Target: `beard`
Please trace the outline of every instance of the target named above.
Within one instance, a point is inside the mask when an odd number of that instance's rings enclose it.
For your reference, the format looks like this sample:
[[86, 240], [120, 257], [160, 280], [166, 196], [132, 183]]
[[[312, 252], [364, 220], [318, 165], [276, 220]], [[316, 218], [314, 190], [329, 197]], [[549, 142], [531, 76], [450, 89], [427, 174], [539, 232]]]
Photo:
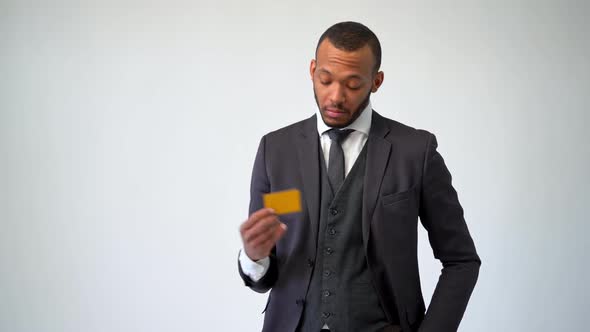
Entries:
[[327, 123], [324, 117], [324, 111], [320, 105], [315, 90], [315, 85], [313, 89], [314, 91], [314, 98], [319, 109], [322, 120], [328, 127], [339, 128], [344, 128], [348, 126], [352, 123], [358, 118], [369, 103], [370, 100], [371, 90], [368, 91], [367, 95], [353, 113], [350, 113], [349, 109], [344, 108], [342, 104], [334, 105], [330, 105], [342, 110], [352, 115], [350, 119], [347, 123], [335, 126]]

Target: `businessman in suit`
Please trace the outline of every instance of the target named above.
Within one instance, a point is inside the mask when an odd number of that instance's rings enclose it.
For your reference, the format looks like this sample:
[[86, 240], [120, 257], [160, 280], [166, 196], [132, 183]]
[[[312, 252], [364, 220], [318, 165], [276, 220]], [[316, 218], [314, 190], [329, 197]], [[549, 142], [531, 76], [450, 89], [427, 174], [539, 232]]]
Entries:
[[[481, 263], [463, 216], [463, 211], [451, 182], [451, 176], [437, 148], [436, 136], [426, 131], [415, 129], [380, 115], [371, 108], [370, 95], [378, 91], [385, 77], [380, 69], [381, 49], [379, 41], [372, 31], [360, 23], [342, 22], [331, 27], [320, 37], [310, 69], [318, 109], [312, 117], [267, 134], [261, 139], [253, 169], [251, 184], [250, 217], [239, 226], [243, 247], [238, 259], [238, 268], [245, 285], [258, 292], [270, 292], [265, 310], [263, 331], [310, 331], [402, 331], [441, 332], [457, 330], [476, 282]], [[427, 231], [434, 256], [442, 262], [443, 268], [427, 311], [421, 291], [417, 257], [417, 228], [418, 218]], [[278, 217], [273, 210], [263, 208], [262, 194], [292, 188], [301, 189], [303, 212]]]

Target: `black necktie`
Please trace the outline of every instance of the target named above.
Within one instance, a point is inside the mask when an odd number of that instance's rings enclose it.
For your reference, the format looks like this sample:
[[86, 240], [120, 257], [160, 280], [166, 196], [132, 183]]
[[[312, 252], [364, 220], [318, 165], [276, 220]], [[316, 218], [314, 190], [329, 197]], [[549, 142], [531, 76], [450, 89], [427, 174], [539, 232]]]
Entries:
[[329, 153], [328, 170], [328, 175], [332, 188], [334, 195], [338, 190], [343, 182], [345, 177], [344, 166], [344, 156], [343, 151], [341, 146], [341, 142], [354, 130], [350, 129], [341, 130], [337, 129], [332, 129], [327, 132], [331, 140], [331, 145]]

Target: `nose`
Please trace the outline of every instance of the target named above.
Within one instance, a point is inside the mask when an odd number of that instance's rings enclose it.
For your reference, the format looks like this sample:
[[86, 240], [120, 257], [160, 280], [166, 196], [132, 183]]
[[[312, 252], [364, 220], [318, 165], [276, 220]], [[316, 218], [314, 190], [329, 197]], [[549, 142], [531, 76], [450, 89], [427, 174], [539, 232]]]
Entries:
[[339, 84], [333, 84], [333, 88], [330, 95], [330, 100], [333, 105], [340, 105], [344, 103], [346, 99], [345, 90], [343, 86]]

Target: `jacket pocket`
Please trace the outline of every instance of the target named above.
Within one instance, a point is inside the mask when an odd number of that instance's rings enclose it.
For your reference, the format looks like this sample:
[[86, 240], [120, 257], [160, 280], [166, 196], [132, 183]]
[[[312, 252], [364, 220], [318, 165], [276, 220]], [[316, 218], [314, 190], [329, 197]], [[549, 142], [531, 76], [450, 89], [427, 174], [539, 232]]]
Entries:
[[401, 192], [394, 193], [382, 195], [381, 199], [384, 206], [391, 205], [402, 202], [407, 201], [411, 196], [415, 188], [411, 188], [411, 189]]

